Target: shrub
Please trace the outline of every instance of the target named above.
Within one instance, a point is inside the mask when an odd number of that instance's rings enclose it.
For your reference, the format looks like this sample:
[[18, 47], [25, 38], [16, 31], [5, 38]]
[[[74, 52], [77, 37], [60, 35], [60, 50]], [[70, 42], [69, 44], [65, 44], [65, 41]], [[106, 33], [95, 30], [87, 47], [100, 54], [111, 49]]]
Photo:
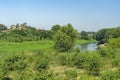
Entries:
[[77, 80], [100, 80], [98, 79], [97, 79], [91, 76], [85, 75], [80, 75], [80, 78]]
[[74, 60], [75, 62], [74, 57], [74, 53], [60, 53], [58, 57], [58, 58], [60, 62], [60, 64], [70, 66], [74, 66]]
[[54, 37], [55, 37], [55, 43], [54, 48], [59, 52], [71, 51], [71, 49], [72, 49], [74, 45], [71, 39], [71, 37], [64, 33], [60, 31], [57, 33], [56, 34]]
[[108, 44], [108, 46], [112, 48], [112, 49], [116, 48], [120, 48], [120, 38], [112, 38], [114, 39], [109, 39]]
[[84, 54], [80, 53], [81, 54], [75, 54], [74, 59], [75, 57], [74, 62], [74, 64], [79, 68], [84, 68], [85, 66], [86, 60], [87, 62], [86, 57], [88, 55]]
[[73, 70], [68, 70], [64, 72], [67, 78], [70, 79], [75, 80], [77, 77], [77, 71]]
[[116, 55], [115, 58], [112, 59], [112, 65], [116, 67], [117, 66], [120, 64], [120, 55]]
[[48, 59], [46, 57], [42, 57], [42, 58], [36, 60], [35, 65], [35, 69], [40, 72], [43, 70], [49, 69], [48, 68]]
[[25, 57], [20, 55], [13, 55], [15, 56], [11, 56], [7, 57], [4, 61], [2, 65], [1, 63], [1, 68], [6, 71], [10, 71], [21, 70], [25, 69], [26, 67]]
[[50, 71], [43, 71], [38, 74], [37, 75], [34, 79], [35, 80], [54, 80], [54, 76], [52, 72]]
[[77, 31], [73, 28], [71, 24], [67, 24], [69, 25], [63, 26], [61, 27], [59, 31], [58, 29], [58, 33], [57, 31], [55, 35], [54, 34], [54, 39], [55, 43], [54, 48], [59, 52], [66, 52], [67, 50], [67, 52], [72, 50], [74, 46], [75, 39], [77, 35]]
[[110, 71], [107, 71], [101, 74], [100, 79], [101, 80], [118, 80], [119, 79], [118, 75], [119, 76], [117, 72], [118, 71], [114, 71], [108, 70]]
[[13, 80], [13, 79], [9, 77], [6, 77], [2, 78], [2, 80]]
[[67, 55], [64, 53], [59, 54], [59, 57], [58, 57], [60, 61], [60, 64], [65, 65], [67, 64], [66, 59], [67, 59]]
[[86, 53], [88, 54], [86, 63], [86, 67], [85, 65], [87, 73], [90, 75], [98, 76], [100, 72], [101, 60], [101, 58], [99, 54], [95, 53]]
[[104, 48], [102, 48], [98, 50], [98, 52], [101, 56], [102, 57], [107, 57], [114, 58], [116, 54], [116, 50], [114, 49], [112, 49], [108, 47]]

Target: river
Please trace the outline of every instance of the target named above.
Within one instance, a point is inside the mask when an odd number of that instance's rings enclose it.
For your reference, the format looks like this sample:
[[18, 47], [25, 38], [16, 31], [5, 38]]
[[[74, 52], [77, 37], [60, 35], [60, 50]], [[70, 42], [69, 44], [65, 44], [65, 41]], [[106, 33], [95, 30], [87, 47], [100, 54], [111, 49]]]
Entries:
[[88, 43], [86, 44], [76, 44], [75, 46], [79, 48], [80, 48], [81, 53], [82, 52], [89, 51], [95, 51], [97, 48], [97, 43]]

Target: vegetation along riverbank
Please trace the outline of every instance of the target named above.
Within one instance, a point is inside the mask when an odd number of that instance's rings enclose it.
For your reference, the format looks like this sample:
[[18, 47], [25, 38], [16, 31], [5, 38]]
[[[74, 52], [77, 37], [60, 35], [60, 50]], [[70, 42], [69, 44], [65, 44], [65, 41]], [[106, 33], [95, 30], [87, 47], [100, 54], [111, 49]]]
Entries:
[[[69, 24], [62, 26], [58, 25], [54, 25], [50, 30], [40, 30], [30, 26], [28, 26], [24, 23], [23, 27], [16, 25], [17, 27], [13, 26], [9, 29], [8, 30], [6, 26], [0, 24], [0, 60], [0, 80], [119, 80], [120, 78], [120, 38], [120, 34], [119, 36], [120, 31], [120, 27], [100, 30], [97, 32], [84, 32], [86, 31], [79, 32], [70, 24]], [[106, 45], [106, 47], [102, 47], [102, 48], [95, 51], [80, 52], [79, 50], [74, 48], [75, 43], [76, 44], [80, 44], [91, 43], [94, 42], [104, 42]], [[114, 33], [108, 34], [110, 30], [111, 33], [111, 31]]]

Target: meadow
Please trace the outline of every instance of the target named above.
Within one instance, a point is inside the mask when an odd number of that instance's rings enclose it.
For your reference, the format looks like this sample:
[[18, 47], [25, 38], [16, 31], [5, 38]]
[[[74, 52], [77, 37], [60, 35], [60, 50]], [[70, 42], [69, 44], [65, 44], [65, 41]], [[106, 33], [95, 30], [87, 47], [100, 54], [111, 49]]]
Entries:
[[42, 40], [40, 41], [32, 41], [18, 42], [10, 42], [0, 41], [0, 52], [2, 53], [6, 53], [4, 52], [8, 53], [9, 52], [10, 53], [18, 51], [18, 52], [23, 51], [29, 51], [27, 52], [32, 51], [30, 52], [34, 51], [45, 50], [52, 50], [53, 48], [52, 49], [53, 45], [53, 41], [49, 40]]
[[[42, 40], [40, 41], [33, 41], [17, 42], [9, 42], [1, 41], [0, 44], [0, 55], [1, 59], [0, 64], [1, 69], [0, 70], [1, 75], [0, 76], [2, 80], [7, 80], [5, 79], [14, 80], [118, 80], [119, 78], [119, 73], [118, 68], [119, 70], [119, 65], [118, 65], [120, 60], [119, 57], [120, 57], [119, 52], [120, 52], [119, 49], [111, 49], [107, 47], [97, 51], [91, 52], [86, 52], [82, 53], [77, 51], [78, 50], [74, 50], [70, 52], [55, 52], [57, 51], [53, 48], [54, 42], [50, 40]], [[81, 42], [80, 41], [76, 41], [76, 43], [77, 45], [77, 42]], [[112, 78], [112, 79], [109, 78], [113, 77]], [[83, 40], [81, 41], [82, 42], [83, 42]], [[15, 62], [10, 62], [13, 61]]]
[[[102, 29], [97, 32], [98, 33], [92, 32], [87, 32], [83, 31], [80, 33], [75, 30], [71, 24], [68, 24], [64, 26], [55, 25], [48, 31], [49, 30], [40, 31], [34, 28], [35, 27], [23, 26], [19, 26], [14, 30], [11, 28], [9, 31], [0, 33], [0, 80], [119, 80], [120, 78], [120, 39], [119, 37], [120, 27], [116, 28], [106, 29]], [[99, 48], [94, 51], [88, 51], [82, 52], [79, 47], [75, 47], [75, 44], [84, 44], [93, 43], [96, 42], [105, 46]], [[19, 30], [20, 27], [24, 27], [22, 28], [26, 30]], [[114, 31], [110, 34], [109, 33], [110, 31]], [[6, 27], [3, 24], [2, 27]], [[9, 29], [4, 28], [7, 30]]]

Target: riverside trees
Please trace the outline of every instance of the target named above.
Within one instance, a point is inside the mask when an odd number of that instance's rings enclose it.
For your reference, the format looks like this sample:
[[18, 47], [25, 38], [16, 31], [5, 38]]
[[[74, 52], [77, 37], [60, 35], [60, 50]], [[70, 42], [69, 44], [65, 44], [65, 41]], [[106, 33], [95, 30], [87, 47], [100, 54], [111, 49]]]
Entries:
[[77, 32], [73, 27], [71, 24], [67, 24], [67, 25], [61, 27], [59, 31], [58, 29], [58, 32], [54, 35], [54, 39], [55, 43], [54, 48], [59, 52], [71, 51], [74, 46], [75, 39], [77, 34]]

